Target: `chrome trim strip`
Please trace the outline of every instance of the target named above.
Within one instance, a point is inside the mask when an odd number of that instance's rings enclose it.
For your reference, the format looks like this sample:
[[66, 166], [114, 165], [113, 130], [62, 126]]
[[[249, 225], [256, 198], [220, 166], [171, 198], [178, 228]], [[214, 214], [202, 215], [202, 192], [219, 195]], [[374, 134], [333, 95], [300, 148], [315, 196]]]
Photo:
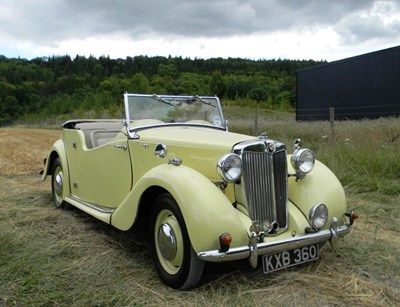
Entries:
[[244, 246], [232, 248], [225, 252], [221, 252], [218, 250], [213, 250], [201, 252], [197, 254], [200, 259], [209, 262], [220, 262], [240, 260], [252, 257], [253, 259], [256, 252], [256, 257], [267, 254], [281, 252], [286, 250], [290, 250], [330, 240], [335, 240], [339, 236], [347, 235], [351, 230], [351, 226], [347, 224], [334, 229], [323, 230], [317, 233], [307, 234], [303, 236], [263, 243], [258, 243], [255, 248], [252, 246]]
[[80, 203], [80, 204], [85, 206], [102, 213], [108, 214], [112, 214], [115, 210], [116, 209], [105, 208], [105, 207], [90, 203], [86, 202], [79, 198], [73, 195], [69, 195], [66, 200], [68, 203], [68, 199], [70, 199], [73, 201]]

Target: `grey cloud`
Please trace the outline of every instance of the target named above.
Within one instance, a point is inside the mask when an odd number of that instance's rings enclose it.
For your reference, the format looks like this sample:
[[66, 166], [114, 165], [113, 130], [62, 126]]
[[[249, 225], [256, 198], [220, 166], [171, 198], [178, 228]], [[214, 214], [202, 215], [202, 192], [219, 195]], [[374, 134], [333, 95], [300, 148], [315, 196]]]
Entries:
[[339, 25], [336, 29], [341, 38], [341, 41], [346, 44], [352, 44], [366, 42], [370, 40], [376, 39], [380, 40], [392, 37], [396, 37], [398, 35], [400, 28], [400, 22], [396, 22], [385, 25], [382, 19], [376, 16], [368, 18], [359, 18], [345, 21]]
[[[8, 1], [0, 0], [0, 12], [4, 10], [7, 6], [13, 13], [12, 17], [0, 13], [0, 36], [2, 31], [13, 37], [48, 44], [66, 39], [80, 39], [92, 36], [111, 35], [115, 33], [125, 33], [136, 39], [142, 38], [207, 37], [220, 37], [236, 35], [245, 35], [304, 27], [310, 27], [332, 25], [338, 25], [339, 34], [345, 37], [351, 37], [355, 40], [362, 39], [367, 36], [368, 32], [375, 24], [370, 24], [365, 20], [349, 20], [345, 17], [373, 6], [374, 0], [340, 0], [336, 1], [322, 0], [318, 1], [300, 0], [142, 0], [57, 0], [50, 1], [42, 0], [35, 1], [27, 0]], [[383, 25], [377, 32], [389, 31]]]
[[[358, 0], [346, 1], [348, 0], [330, 1], [325, 0], [319, 1], [299, 0], [295, 1], [291, 0], [275, 0], [265, 9], [269, 12], [264, 12], [270, 20], [269, 24], [264, 24], [275, 30], [284, 30], [289, 28], [293, 28], [301, 26], [310, 26], [335, 24], [348, 14], [368, 8], [372, 6], [374, 0]], [[264, 1], [260, 0], [260, 7]]]
[[400, 26], [400, 18], [390, 22], [384, 22], [385, 15], [393, 11], [398, 11], [400, 5], [395, 1], [385, 1], [380, 8], [380, 15], [375, 14], [369, 15], [360, 15], [352, 14], [343, 19], [336, 27], [336, 31], [339, 35], [342, 43], [347, 44], [353, 44], [364, 43], [373, 40], [384, 40], [392, 37], [396, 38], [399, 34]]

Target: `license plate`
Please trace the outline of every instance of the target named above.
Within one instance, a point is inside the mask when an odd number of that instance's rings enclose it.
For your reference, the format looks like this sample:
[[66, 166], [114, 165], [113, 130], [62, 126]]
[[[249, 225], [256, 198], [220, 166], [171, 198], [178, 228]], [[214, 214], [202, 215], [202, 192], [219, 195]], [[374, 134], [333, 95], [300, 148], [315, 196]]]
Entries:
[[277, 253], [264, 255], [262, 258], [263, 266], [263, 270], [265, 274], [278, 270], [294, 266], [311, 261], [313, 261], [319, 258], [319, 252], [318, 245], [312, 245], [290, 250]]

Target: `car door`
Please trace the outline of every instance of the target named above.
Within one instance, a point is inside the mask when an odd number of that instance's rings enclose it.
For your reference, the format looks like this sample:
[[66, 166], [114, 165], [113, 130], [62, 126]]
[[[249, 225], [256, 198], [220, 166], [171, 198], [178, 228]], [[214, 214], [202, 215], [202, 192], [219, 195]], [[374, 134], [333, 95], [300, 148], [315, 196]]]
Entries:
[[69, 152], [70, 178], [71, 194], [76, 197], [90, 204], [111, 208], [116, 208], [122, 201], [130, 191], [132, 183], [132, 171], [129, 150], [126, 149], [128, 145], [126, 136], [122, 135], [103, 145], [90, 149], [88, 149], [80, 143], [76, 142], [71, 146], [75, 147]]

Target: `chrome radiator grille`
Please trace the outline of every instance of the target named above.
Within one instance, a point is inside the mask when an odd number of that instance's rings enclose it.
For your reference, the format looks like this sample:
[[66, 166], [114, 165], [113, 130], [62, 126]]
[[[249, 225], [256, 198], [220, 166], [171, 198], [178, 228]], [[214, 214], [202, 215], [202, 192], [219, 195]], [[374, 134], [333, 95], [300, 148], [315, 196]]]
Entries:
[[242, 151], [243, 171], [242, 184], [243, 184], [248, 205], [248, 209], [250, 217], [253, 221], [277, 223], [279, 228], [287, 228], [287, 164], [286, 150], [283, 145], [283, 149], [272, 152]]

